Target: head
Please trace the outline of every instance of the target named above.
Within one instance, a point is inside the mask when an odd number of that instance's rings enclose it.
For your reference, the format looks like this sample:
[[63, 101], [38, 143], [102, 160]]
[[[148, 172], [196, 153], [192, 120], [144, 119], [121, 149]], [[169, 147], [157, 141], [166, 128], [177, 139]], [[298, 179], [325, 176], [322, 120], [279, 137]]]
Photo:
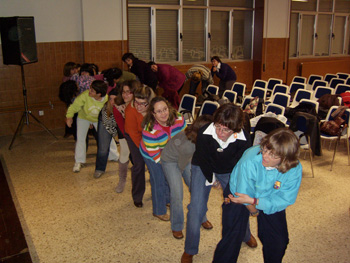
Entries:
[[260, 146], [263, 159], [262, 162], [263, 166], [268, 167], [276, 167], [282, 173], [284, 173], [291, 169], [291, 168], [296, 167], [299, 162], [298, 160], [299, 154], [299, 141], [295, 134], [288, 128], [280, 128], [271, 132], [262, 139]]
[[200, 71], [196, 71], [198, 72], [194, 72], [192, 75], [191, 80], [195, 82], [197, 82], [201, 81], [202, 77], [202, 72]]
[[94, 73], [94, 69], [92, 65], [92, 64], [91, 64], [86, 63], [82, 64], [80, 68], [80, 73], [78, 74], [83, 75], [92, 76], [96, 75]]
[[64, 65], [63, 74], [64, 76], [69, 77], [77, 73], [78, 73], [77, 70], [77, 64], [73, 62], [68, 62]]
[[116, 102], [117, 105], [126, 104], [128, 105], [133, 99], [134, 97], [134, 93], [136, 89], [142, 86], [142, 85], [139, 81], [133, 80], [132, 81], [128, 80], [122, 83], [119, 89], [120, 90], [120, 94], [119, 95]]
[[137, 88], [134, 93], [134, 97], [133, 104], [137, 111], [143, 115], [145, 116], [149, 107], [151, 101], [155, 96], [154, 92], [153, 92], [152, 88], [151, 88], [147, 86], [142, 86], [138, 88]]
[[228, 138], [234, 133], [240, 132], [243, 128], [243, 112], [241, 108], [235, 105], [230, 103], [226, 103], [217, 109], [213, 115], [214, 119], [213, 121], [216, 129], [216, 133], [219, 139], [223, 141], [227, 141]]
[[69, 105], [72, 103], [72, 99], [77, 96], [79, 90], [77, 85], [75, 81], [71, 80], [69, 80], [67, 81], [62, 83], [59, 88], [59, 96], [60, 100], [67, 104], [65, 105]]
[[163, 126], [172, 126], [175, 122], [177, 116], [177, 112], [164, 97], [159, 96], [154, 98], [151, 101], [146, 115], [143, 121], [143, 126], [148, 125], [149, 125], [150, 132], [153, 128], [155, 123], [157, 123]]
[[132, 54], [134, 53], [126, 53], [122, 56], [122, 60], [130, 67], [132, 66], [135, 59], [138, 59]]
[[149, 63], [148, 61], [148, 66], [149, 64], [153, 72], [158, 72], [158, 67], [156, 63], [152, 61], [150, 61]]
[[89, 96], [96, 99], [99, 99], [105, 96], [107, 91], [107, 85], [104, 81], [98, 80], [96, 80], [92, 82], [89, 90]]
[[112, 68], [102, 71], [102, 73], [104, 77], [108, 83], [108, 85], [112, 87], [116, 83], [118, 82], [122, 75], [122, 71], [118, 68]]
[[213, 120], [213, 116], [211, 115], [200, 115], [202, 116], [198, 116], [194, 122], [186, 128], [184, 132], [185, 132], [186, 136], [191, 142], [195, 144], [196, 142], [197, 136], [199, 129], [203, 127], [203, 126], [212, 122]]
[[219, 57], [218, 56], [214, 56], [211, 58], [211, 62], [214, 67], [216, 67], [220, 62], [221, 64], [221, 61]]

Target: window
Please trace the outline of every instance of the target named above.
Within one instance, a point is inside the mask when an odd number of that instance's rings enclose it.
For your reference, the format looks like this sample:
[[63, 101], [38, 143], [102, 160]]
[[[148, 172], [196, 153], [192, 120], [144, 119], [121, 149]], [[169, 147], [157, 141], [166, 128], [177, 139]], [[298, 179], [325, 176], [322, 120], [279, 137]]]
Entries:
[[184, 0], [128, 0], [129, 50], [137, 57], [146, 61], [151, 60], [158, 62], [180, 62], [209, 62], [211, 57], [215, 55], [223, 59], [251, 59], [252, 55], [253, 24], [254, 0], [248, 0], [229, 1], [223, 0], [200, 0], [196, 1]]
[[350, 6], [349, 1], [345, 0], [310, 0], [306, 2], [292, 1], [291, 8], [292, 6], [290, 36], [290, 44], [289, 57], [315, 56], [347, 55], [349, 55], [349, 29]]

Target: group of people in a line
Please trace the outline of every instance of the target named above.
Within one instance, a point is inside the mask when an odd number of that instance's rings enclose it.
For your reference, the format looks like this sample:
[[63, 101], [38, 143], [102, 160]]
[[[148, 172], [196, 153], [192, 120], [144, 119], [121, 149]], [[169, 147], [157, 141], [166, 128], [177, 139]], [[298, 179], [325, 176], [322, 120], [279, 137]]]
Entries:
[[[299, 141], [292, 131], [287, 128], [278, 129], [265, 136], [260, 145], [252, 147], [249, 132], [244, 129], [244, 115], [241, 108], [231, 103], [224, 104], [217, 109], [213, 116], [207, 115], [198, 116], [191, 125], [187, 125], [183, 116], [177, 112], [179, 93], [185, 81], [191, 79], [190, 92], [194, 95], [200, 80], [204, 89], [213, 82], [213, 75], [220, 77], [219, 94], [230, 88], [236, 79], [236, 75], [230, 66], [224, 63], [217, 57], [212, 57], [212, 70], [200, 65], [194, 65], [184, 74], [168, 64], [147, 63], [138, 59], [131, 53], [125, 53], [121, 59], [128, 65], [130, 72], [114, 68], [102, 71], [99, 75], [97, 66], [93, 64], [82, 64], [78, 72], [76, 63], [67, 63], [64, 70], [64, 81], [60, 87], [60, 98], [67, 104], [66, 123], [68, 128], [76, 125], [76, 140], [74, 172], [79, 172], [86, 162], [87, 136], [89, 128], [96, 129], [97, 151], [94, 178], [100, 178], [105, 172], [108, 160], [118, 161], [119, 181], [115, 191], [120, 194], [124, 190], [129, 162], [131, 160], [132, 197], [135, 206], [139, 208], [143, 207], [143, 196], [145, 192], [145, 164], [149, 170], [152, 199], [153, 216], [163, 221], [170, 221], [173, 238], [180, 239], [184, 237], [183, 180], [191, 194], [187, 215], [185, 248], [180, 262], [192, 262], [194, 255], [198, 254], [201, 227], [208, 230], [214, 228], [207, 216], [209, 195], [212, 187], [221, 187], [223, 191], [222, 239], [218, 244], [214, 253], [213, 262], [236, 262], [243, 241], [250, 247], [257, 247], [256, 240], [249, 230], [249, 215], [258, 217], [258, 235], [262, 244], [265, 262], [281, 262], [288, 244], [288, 233], [285, 212], [286, 207], [295, 202], [301, 180], [302, 170], [298, 159]], [[158, 87], [164, 88], [163, 96], [156, 96]], [[170, 206], [170, 217], [167, 212], [167, 206]], [[119, 153], [116, 143], [118, 137]]]

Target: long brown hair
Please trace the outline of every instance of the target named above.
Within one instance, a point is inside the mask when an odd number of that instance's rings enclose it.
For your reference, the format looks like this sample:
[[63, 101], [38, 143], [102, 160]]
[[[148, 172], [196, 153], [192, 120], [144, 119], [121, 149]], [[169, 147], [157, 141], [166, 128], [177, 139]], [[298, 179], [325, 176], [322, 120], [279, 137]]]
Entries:
[[144, 128], [147, 124], [149, 131], [152, 131], [155, 123], [156, 123], [156, 120], [154, 116], [154, 105], [159, 102], [163, 102], [167, 105], [169, 112], [169, 117], [167, 121], [167, 124], [169, 127], [173, 125], [174, 124], [177, 117], [177, 112], [164, 97], [157, 96], [151, 100], [147, 113], [143, 120], [142, 125]]
[[190, 125], [186, 127], [185, 131], [184, 131], [186, 136], [191, 142], [195, 144], [197, 139], [197, 135], [200, 128], [201, 128], [205, 125], [212, 122], [213, 120], [213, 116], [204, 114], [196, 118], [196, 120]]

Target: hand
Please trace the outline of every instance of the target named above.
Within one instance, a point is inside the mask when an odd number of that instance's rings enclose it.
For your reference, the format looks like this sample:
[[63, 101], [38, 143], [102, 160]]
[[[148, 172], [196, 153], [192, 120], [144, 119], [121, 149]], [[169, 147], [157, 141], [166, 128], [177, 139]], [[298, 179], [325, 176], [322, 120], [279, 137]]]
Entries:
[[68, 127], [71, 127], [73, 122], [73, 118], [66, 118], [66, 123]]
[[214, 66], [213, 68], [213, 72], [216, 72], [217, 71], [217, 67]]
[[249, 204], [253, 204], [254, 203], [254, 199], [252, 198], [248, 195], [247, 194], [235, 193], [236, 196], [239, 196], [237, 197], [235, 197], [231, 195], [232, 197], [232, 198], [229, 196], [232, 202], [241, 204], [245, 203]]

